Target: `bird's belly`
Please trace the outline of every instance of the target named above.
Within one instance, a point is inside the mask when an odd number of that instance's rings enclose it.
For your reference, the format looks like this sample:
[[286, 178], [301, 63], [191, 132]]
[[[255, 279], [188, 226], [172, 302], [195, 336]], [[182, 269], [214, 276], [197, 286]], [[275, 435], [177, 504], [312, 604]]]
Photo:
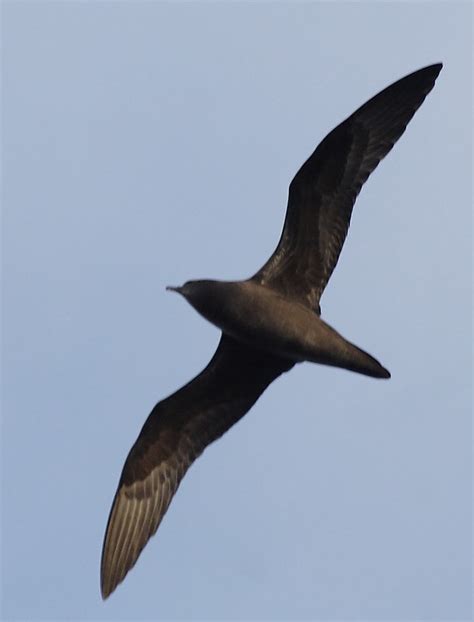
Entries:
[[334, 341], [343, 339], [340, 335], [319, 318], [312, 310], [298, 303], [287, 299], [261, 286], [246, 286], [234, 290], [232, 300], [218, 301], [212, 318], [207, 317], [224, 332], [241, 341], [296, 361], [308, 360], [327, 364], [334, 353]]

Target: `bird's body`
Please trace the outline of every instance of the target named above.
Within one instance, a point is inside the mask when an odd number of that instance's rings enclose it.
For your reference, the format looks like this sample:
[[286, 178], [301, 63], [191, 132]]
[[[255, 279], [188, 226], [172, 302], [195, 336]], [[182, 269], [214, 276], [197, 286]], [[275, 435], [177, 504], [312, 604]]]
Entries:
[[199, 313], [222, 330], [222, 335], [215, 354], [205, 369], [186, 385], [154, 406], [126, 460], [109, 517], [102, 555], [101, 572], [102, 595], [105, 599], [124, 578], [135, 563], [148, 540], [156, 531], [185, 472], [203, 450], [246, 414], [270, 383], [297, 363], [306, 361], [339, 367], [377, 378], [387, 378], [391, 375], [376, 359], [349, 342], [320, 318], [320, 298], [338, 260], [349, 225], [354, 203], [364, 182], [401, 136], [408, 123], [433, 87], [442, 65], [436, 64], [419, 70], [397, 81], [369, 100], [327, 135], [300, 169], [290, 184], [286, 217], [280, 241], [266, 264], [251, 278], [245, 281], [190, 281], [175, 290], [182, 294]]
[[268, 286], [259, 284], [253, 280], [230, 282], [205, 280], [189, 282], [180, 288], [170, 288], [182, 294], [200, 314], [219, 328], [226, 334], [243, 343], [288, 359], [294, 363], [306, 361], [348, 369], [365, 375], [387, 379], [391, 375], [374, 358], [346, 340], [336, 331], [321, 319], [314, 311], [297, 300], [289, 298]]

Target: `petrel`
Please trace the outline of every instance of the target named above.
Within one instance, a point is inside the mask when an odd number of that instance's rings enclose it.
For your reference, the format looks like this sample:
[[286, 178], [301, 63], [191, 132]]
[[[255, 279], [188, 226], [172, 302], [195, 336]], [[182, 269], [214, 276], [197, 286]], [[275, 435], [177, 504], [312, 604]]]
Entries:
[[433, 64], [408, 75], [386, 88], [364, 104], [324, 138], [290, 183], [286, 216], [280, 240], [274, 252], [262, 268], [250, 279], [232, 282], [209, 280], [190, 280], [182, 286], [167, 288], [181, 294], [198, 312], [222, 331], [218, 347], [207, 367], [187, 384], [153, 408], [125, 462], [107, 524], [101, 563], [101, 588], [103, 599], [107, 598], [134, 565], [147, 542], [156, 531], [186, 471], [203, 450], [245, 415], [272, 381], [298, 363], [305, 361], [338, 367], [376, 378], [390, 378], [390, 373], [374, 358], [348, 341], [321, 319], [320, 298], [336, 265], [348, 230], [353, 206], [364, 182], [402, 135], [408, 123], [433, 87], [443, 64]]

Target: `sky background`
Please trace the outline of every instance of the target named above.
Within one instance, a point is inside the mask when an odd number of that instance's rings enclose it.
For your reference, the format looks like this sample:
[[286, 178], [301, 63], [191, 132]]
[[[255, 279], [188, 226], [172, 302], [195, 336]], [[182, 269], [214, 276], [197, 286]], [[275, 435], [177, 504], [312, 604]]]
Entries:
[[[3, 384], [2, 613], [5, 620], [231, 619], [396, 620], [459, 620], [471, 617], [471, 330], [472, 4], [465, 2], [293, 3], [37, 2], [2, 2], [3, 122]], [[274, 383], [241, 422], [203, 455], [188, 472], [160, 528], [125, 581], [104, 604], [99, 593], [99, 563], [105, 525], [124, 459], [154, 403], [181, 387], [208, 363], [220, 334], [179, 297], [164, 290], [192, 278], [245, 279], [263, 264], [280, 238], [290, 178], [326, 133], [382, 88], [410, 72], [439, 60], [445, 63], [436, 85], [392, 152], [371, 177], [359, 197], [341, 259], [322, 300], [322, 317], [391, 370], [391, 381], [379, 381], [341, 370], [304, 363]]]

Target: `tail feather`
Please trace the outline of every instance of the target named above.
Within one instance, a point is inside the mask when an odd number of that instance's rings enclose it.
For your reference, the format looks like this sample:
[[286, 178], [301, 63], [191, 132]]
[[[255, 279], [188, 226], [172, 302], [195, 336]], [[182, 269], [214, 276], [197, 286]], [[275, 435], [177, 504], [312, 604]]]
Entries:
[[371, 355], [352, 344], [346, 342], [349, 347], [345, 358], [343, 367], [350, 370], [372, 377], [377, 378], [387, 379], [391, 377], [390, 372], [380, 364], [381, 363]]
[[372, 356], [347, 340], [334, 329], [320, 318], [317, 318], [317, 322], [314, 323], [314, 329], [313, 338], [305, 349], [304, 358], [305, 360], [322, 364], [347, 369], [370, 377], [387, 379], [391, 377], [390, 372], [385, 368]]

